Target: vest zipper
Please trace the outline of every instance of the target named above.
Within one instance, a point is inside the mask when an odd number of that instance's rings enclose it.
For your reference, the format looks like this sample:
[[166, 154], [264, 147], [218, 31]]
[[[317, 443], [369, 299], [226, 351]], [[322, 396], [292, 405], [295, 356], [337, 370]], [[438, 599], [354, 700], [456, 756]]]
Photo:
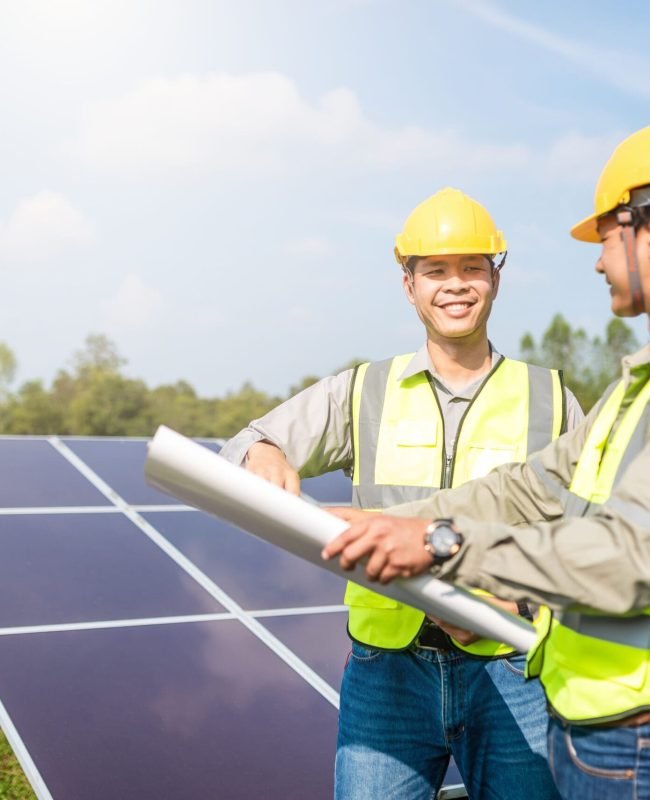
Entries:
[[451, 488], [453, 484], [453, 475], [458, 444], [460, 437], [463, 423], [474, 402], [488, 381], [505, 360], [505, 357], [501, 355], [496, 364], [492, 367], [468, 404], [459, 422], [455, 438], [451, 456], [447, 456], [446, 447], [444, 417], [432, 377], [427, 370], [427, 378], [431, 388], [438, 407], [442, 424], [443, 446], [442, 445], [443, 470], [440, 486], [442, 488]]
[[452, 458], [447, 456], [446, 447], [445, 422], [440, 403], [433, 380], [433, 377], [427, 369], [426, 376], [439, 411], [442, 428], [442, 473], [440, 477], [440, 488], [448, 488], [447, 484], [447, 480], [450, 470]]
[[441, 488], [451, 488], [451, 468], [453, 456], [445, 455], [445, 465], [443, 479]]

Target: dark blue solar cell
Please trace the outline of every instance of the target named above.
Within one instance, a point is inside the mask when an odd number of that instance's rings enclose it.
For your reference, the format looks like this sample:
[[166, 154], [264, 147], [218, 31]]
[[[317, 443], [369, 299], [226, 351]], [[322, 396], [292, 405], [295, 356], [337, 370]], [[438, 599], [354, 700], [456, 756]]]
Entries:
[[67, 461], [46, 440], [16, 440], [0, 438], [0, 507], [70, 506], [89, 505], [106, 505], [110, 502], [73, 466]]
[[[144, 468], [147, 452], [147, 442], [142, 440], [108, 439], [64, 439], [65, 444], [77, 455], [119, 495], [131, 505], [178, 504], [178, 500], [154, 489], [145, 483]], [[219, 446], [213, 443], [200, 442], [218, 452]]]
[[146, 519], [215, 582], [246, 609], [254, 610], [269, 608], [342, 603], [345, 587], [344, 580], [278, 548], [203, 513], [192, 511], [174, 512], [157, 512], [145, 514]]
[[342, 675], [350, 648], [350, 640], [347, 634], [347, 612], [310, 614], [260, 618], [260, 622], [292, 650], [334, 688], [339, 691]]
[[51, 515], [0, 516], [0, 626], [14, 626], [220, 612], [225, 609], [125, 517], [119, 513]]
[[302, 480], [301, 485], [302, 492], [323, 503], [328, 503], [334, 505], [338, 503], [348, 504], [351, 500], [352, 490], [352, 484], [350, 479], [341, 471], [336, 471], [314, 478], [310, 478]]
[[337, 717], [336, 709], [237, 621], [0, 637], [0, 697], [53, 797], [59, 800], [114, 800], [118, 798], [193, 800], [306, 800], [331, 800]]

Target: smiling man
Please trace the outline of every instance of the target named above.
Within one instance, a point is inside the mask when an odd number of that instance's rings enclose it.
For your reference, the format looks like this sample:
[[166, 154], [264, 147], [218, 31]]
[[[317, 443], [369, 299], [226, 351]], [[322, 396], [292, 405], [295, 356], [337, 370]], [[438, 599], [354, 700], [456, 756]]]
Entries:
[[[446, 188], [424, 201], [411, 213], [396, 240], [395, 255], [403, 270], [403, 288], [426, 330], [426, 342], [418, 352], [363, 365], [317, 383], [243, 430], [222, 449], [222, 455], [283, 487], [298, 493], [301, 479], [339, 468], [352, 472], [354, 506], [379, 511], [393, 504], [430, 497], [432, 490], [459, 485], [505, 463], [524, 460], [583, 417], [574, 397], [563, 390], [560, 373], [505, 358], [490, 345], [486, 326], [497, 293], [506, 250], [505, 239], [484, 207], [458, 190]], [[524, 659], [503, 644], [482, 639], [351, 583], [346, 593], [352, 649], [342, 681], [336, 772], [336, 797], [347, 800], [371, 798], [428, 799], [440, 788], [450, 758], [453, 754], [471, 797], [548, 800], [556, 797], [545, 755], [546, 714], [540, 685], [523, 680]], [[545, 621], [549, 612], [492, 599], [512, 611]]]

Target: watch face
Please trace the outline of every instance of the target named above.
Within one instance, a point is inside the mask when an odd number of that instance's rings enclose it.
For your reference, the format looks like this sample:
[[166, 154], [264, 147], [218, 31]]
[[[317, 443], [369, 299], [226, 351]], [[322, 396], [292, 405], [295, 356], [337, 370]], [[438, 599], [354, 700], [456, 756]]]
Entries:
[[450, 556], [453, 552], [453, 548], [459, 544], [459, 535], [448, 526], [443, 524], [438, 526], [433, 533], [431, 537], [431, 543], [435, 550], [436, 555], [440, 557]]
[[439, 566], [458, 553], [462, 545], [463, 539], [462, 535], [454, 529], [452, 519], [442, 519], [433, 521], [426, 529], [424, 541], [426, 549], [431, 556], [433, 565]]

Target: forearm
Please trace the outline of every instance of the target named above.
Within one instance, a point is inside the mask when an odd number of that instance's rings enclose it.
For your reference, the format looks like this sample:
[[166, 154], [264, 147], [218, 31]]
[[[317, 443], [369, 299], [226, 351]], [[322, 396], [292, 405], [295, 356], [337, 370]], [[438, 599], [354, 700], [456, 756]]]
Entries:
[[607, 613], [618, 614], [650, 608], [650, 491], [647, 478], [650, 473], [650, 443], [631, 463], [608, 501], [592, 516], [581, 518], [567, 518], [517, 529], [499, 524], [484, 525], [459, 514], [454, 521], [466, 537], [466, 542], [457, 556], [449, 561], [439, 572], [440, 577], [469, 586], [483, 588], [507, 599], [523, 598], [557, 607], [569, 605], [587, 606]]
[[221, 452], [223, 456], [234, 463], [241, 464], [251, 446], [257, 441], [267, 441], [278, 447], [284, 454], [289, 464], [298, 471], [301, 477], [310, 477], [328, 471], [349, 466], [352, 452], [349, 427], [349, 394], [352, 372], [348, 370], [338, 375], [320, 381], [282, 404], [261, 418], [252, 422], [226, 444]]
[[482, 525], [461, 516], [454, 521], [467, 540], [459, 554], [436, 573], [437, 577], [465, 586], [485, 589], [504, 599], [523, 599], [557, 608], [576, 605], [590, 607], [606, 613], [618, 614], [650, 608], [650, 534], [616, 513], [603, 513], [593, 517], [544, 523], [518, 529], [498, 524]]

